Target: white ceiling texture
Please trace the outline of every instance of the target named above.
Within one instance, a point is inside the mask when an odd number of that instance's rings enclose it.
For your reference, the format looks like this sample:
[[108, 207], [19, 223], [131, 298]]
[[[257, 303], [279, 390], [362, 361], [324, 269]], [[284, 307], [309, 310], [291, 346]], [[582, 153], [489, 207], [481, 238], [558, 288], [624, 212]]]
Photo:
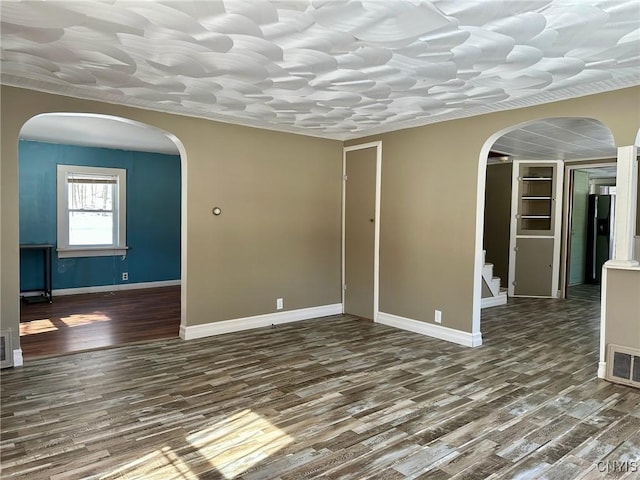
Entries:
[[[341, 0], [120, 1], [1, 1], [1, 81], [5, 84], [239, 124], [342, 140], [468, 116], [571, 98], [640, 84], [640, 1], [606, 0], [431, 0]], [[524, 137], [503, 142], [503, 154], [522, 151], [549, 146], [556, 125], [550, 122], [521, 133]], [[568, 124], [569, 119], [562, 119], [560, 127], [575, 133], [586, 126], [589, 133], [576, 133], [592, 140], [586, 149], [599, 150], [602, 134], [595, 125]], [[558, 144], [556, 150], [569, 147]]]

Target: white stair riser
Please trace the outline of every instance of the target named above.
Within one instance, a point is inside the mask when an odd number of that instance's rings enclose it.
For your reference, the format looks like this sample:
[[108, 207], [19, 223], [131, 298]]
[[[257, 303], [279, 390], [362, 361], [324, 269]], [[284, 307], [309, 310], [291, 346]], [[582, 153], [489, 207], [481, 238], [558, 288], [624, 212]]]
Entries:
[[486, 262], [486, 251], [483, 249], [483, 262], [482, 277], [488, 288], [492, 296], [483, 298], [482, 300], [484, 309], [484, 302], [489, 304], [486, 306], [491, 306], [506, 303], [507, 294], [501, 291], [501, 281], [499, 277], [493, 277], [493, 271], [494, 265]]
[[482, 276], [493, 296], [497, 296], [500, 292], [500, 277], [493, 277], [493, 264], [489, 263], [485, 263], [482, 272]]
[[487, 263], [486, 262], [483, 266], [482, 274], [484, 279], [488, 281], [492, 278], [493, 278], [493, 264]]
[[485, 308], [507, 304], [507, 293], [501, 292], [500, 294], [494, 297], [487, 297], [482, 299], [481, 304], [481, 308]]
[[491, 291], [494, 296], [498, 296], [500, 293], [500, 286], [501, 288], [500, 282], [500, 278], [496, 277], [493, 277], [490, 283], [488, 284]]
[[497, 277], [493, 277], [493, 278], [488, 281], [488, 283], [483, 277], [483, 281], [487, 288], [491, 296], [495, 297], [501, 293], [500, 279]]

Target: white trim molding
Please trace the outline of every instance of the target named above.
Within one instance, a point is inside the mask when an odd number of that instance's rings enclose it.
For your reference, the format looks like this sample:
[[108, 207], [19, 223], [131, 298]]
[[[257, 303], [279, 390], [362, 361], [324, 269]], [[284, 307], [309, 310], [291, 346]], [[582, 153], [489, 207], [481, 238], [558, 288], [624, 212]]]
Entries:
[[[177, 286], [181, 284], [181, 280], [170, 280], [166, 281], [162, 281], [116, 284], [62, 289], [55, 289], [51, 292], [53, 296], [73, 295], [77, 294], [98, 293], [118, 291], [165, 287], [172, 286]], [[26, 292], [20, 295], [26, 297], [42, 295], [40, 292]]]
[[462, 331], [446, 327], [382, 312], [379, 312], [377, 322], [389, 326], [436, 338], [469, 347], [476, 347], [482, 345], [482, 337], [480, 332], [472, 333]]
[[637, 207], [636, 203], [638, 184], [638, 162], [637, 158], [638, 148], [633, 145], [618, 148], [616, 185], [617, 191], [615, 209], [615, 228], [613, 258], [606, 263], [610, 266], [633, 267], [640, 264], [635, 258], [634, 252], [636, 216]]
[[506, 293], [501, 292], [499, 295], [495, 296], [483, 297], [481, 300], [481, 308], [488, 308], [496, 306], [506, 305], [508, 297]]
[[71, 258], [88, 257], [111, 256], [126, 256], [129, 247], [123, 246], [122, 248], [104, 247], [88, 247], [76, 248], [72, 247], [66, 248], [56, 248], [58, 258]]
[[14, 349], [13, 352], [13, 367], [19, 367], [23, 366], [23, 354], [22, 349]]
[[214, 322], [198, 325], [187, 326], [181, 323], [179, 336], [184, 340], [188, 340], [259, 328], [264, 327], [329, 316], [342, 314], [342, 303], [327, 305], [294, 310], [260, 315]]
[[606, 375], [606, 321], [607, 299], [608, 277], [608, 271], [607, 262], [605, 262], [602, 269], [601, 284], [601, 296], [600, 309], [601, 307], [600, 316], [601, 320], [600, 325], [599, 362], [598, 372], [597, 374], [598, 378], [604, 379]]
[[598, 365], [597, 377], [601, 379], [605, 379], [606, 377], [607, 367], [607, 363], [603, 361], [600, 361]]

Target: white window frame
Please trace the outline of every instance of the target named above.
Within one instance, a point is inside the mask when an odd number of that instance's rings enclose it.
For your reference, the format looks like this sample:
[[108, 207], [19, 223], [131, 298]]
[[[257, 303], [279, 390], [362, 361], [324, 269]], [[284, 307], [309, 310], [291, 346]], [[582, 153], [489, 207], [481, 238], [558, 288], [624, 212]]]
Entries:
[[[115, 256], [126, 255], [128, 247], [126, 245], [126, 169], [67, 165], [57, 165], [57, 252], [59, 258], [107, 256]], [[107, 245], [69, 245], [68, 183], [68, 178], [74, 174], [104, 176], [111, 176], [116, 178], [116, 190], [113, 200], [114, 234], [114, 243]]]

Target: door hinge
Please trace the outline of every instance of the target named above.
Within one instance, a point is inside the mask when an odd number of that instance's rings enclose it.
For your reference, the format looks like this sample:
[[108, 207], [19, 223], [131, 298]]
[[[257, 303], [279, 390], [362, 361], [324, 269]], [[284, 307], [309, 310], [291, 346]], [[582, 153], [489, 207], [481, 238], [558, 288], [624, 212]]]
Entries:
[[343, 286], [343, 290], [346, 290], [347, 289], [347, 285], [345, 283]]
[[343, 181], [347, 181], [348, 180], [348, 176], [346, 175], [343, 176]]

